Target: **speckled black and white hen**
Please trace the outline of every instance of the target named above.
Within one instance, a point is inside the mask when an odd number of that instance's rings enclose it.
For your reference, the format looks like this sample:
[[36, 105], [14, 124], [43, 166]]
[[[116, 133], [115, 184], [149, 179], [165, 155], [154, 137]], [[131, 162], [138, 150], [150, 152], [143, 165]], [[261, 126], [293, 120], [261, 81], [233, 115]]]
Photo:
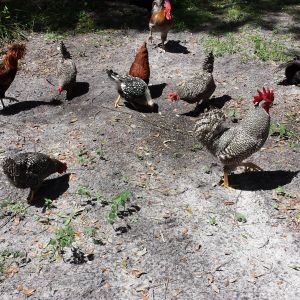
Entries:
[[61, 162], [44, 154], [36, 152], [28, 152], [26, 153], [21, 153], [11, 158], [5, 158], [2, 165], [4, 173], [15, 187], [23, 189], [30, 188], [30, 193], [28, 197], [28, 202], [31, 203], [34, 201], [34, 195], [42, 183], [45, 178], [57, 172], [61, 174], [67, 171], [67, 167], [66, 163]]
[[67, 99], [68, 99], [72, 98], [73, 94], [73, 90], [76, 83], [77, 69], [75, 64], [73, 60], [72, 59], [71, 55], [62, 41], [61, 41], [59, 46], [58, 49], [60, 51], [61, 57], [57, 67], [58, 83], [58, 92], [60, 93], [65, 90], [67, 93]]
[[202, 68], [202, 72], [198, 72], [192, 77], [181, 82], [178, 87], [177, 92], [170, 92], [168, 98], [172, 101], [176, 101], [181, 100], [185, 101], [189, 103], [198, 103], [198, 105], [207, 101], [211, 97], [214, 92], [216, 88], [215, 82], [212, 74], [214, 65], [214, 56], [212, 52], [204, 60]]
[[119, 107], [119, 102], [121, 97], [123, 98], [132, 105], [136, 108], [144, 107], [149, 109], [153, 111], [157, 111], [157, 105], [153, 101], [151, 96], [150, 91], [146, 83], [142, 79], [128, 75], [122, 76], [118, 74], [111, 70], [106, 70], [107, 73], [110, 79], [114, 81], [116, 84], [119, 95], [115, 103], [115, 108]]
[[249, 169], [260, 170], [262, 169], [252, 163], [242, 162], [249, 157], [263, 146], [268, 136], [270, 127], [270, 120], [269, 109], [273, 102], [274, 98], [273, 90], [263, 88], [263, 91], [258, 91], [258, 95], [253, 98], [253, 105], [250, 110], [241, 122], [236, 127], [230, 127], [225, 124], [225, 117], [222, 111], [218, 110], [213, 110], [209, 112], [202, 114], [195, 127], [195, 135], [206, 147], [210, 152], [220, 160], [224, 167], [224, 186], [229, 186], [228, 179], [228, 174], [238, 166], [243, 166]]

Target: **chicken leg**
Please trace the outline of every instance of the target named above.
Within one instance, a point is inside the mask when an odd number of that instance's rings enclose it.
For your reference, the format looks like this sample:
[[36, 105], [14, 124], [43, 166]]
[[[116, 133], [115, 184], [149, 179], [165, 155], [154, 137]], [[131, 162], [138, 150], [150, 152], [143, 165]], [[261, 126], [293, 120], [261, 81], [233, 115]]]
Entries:
[[238, 165], [244, 167], [246, 172], [253, 171], [262, 171], [264, 170], [255, 164], [251, 162], [245, 162]]
[[3, 103], [3, 98], [1, 98], [1, 103], [3, 107], [4, 108], [5, 108], [4, 101]]
[[33, 204], [35, 199], [35, 194], [36, 190], [34, 190], [30, 189], [30, 192], [27, 198], [27, 202], [30, 204]]
[[121, 96], [119, 95], [116, 100], [114, 104], [115, 109], [116, 108], [120, 107], [119, 103], [121, 98]]

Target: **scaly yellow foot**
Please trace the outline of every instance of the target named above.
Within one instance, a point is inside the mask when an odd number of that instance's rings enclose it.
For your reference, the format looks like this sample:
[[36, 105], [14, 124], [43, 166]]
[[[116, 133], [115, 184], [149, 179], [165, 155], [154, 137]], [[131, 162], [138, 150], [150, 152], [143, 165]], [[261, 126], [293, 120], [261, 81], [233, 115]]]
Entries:
[[246, 172], [253, 171], [262, 171], [264, 170], [255, 164], [250, 162], [243, 162], [245, 163], [240, 163], [242, 164], [238, 165], [244, 167]]
[[119, 95], [116, 100], [114, 104], [115, 109], [116, 108], [120, 107], [119, 103], [121, 98], [121, 96]]

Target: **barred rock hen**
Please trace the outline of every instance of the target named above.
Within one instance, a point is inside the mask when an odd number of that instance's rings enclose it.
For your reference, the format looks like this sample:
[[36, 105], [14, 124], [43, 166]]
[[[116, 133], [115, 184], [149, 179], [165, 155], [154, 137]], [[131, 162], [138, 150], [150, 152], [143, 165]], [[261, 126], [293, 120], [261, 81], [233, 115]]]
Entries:
[[21, 153], [12, 158], [8, 158], [4, 159], [3, 166], [3, 170], [6, 175], [11, 183], [16, 187], [21, 189], [30, 188], [30, 193], [28, 197], [28, 202], [31, 203], [34, 201], [35, 192], [37, 191], [45, 178], [52, 174], [57, 172], [61, 174], [67, 171], [67, 167], [66, 163], [61, 162], [44, 154], [35, 152], [28, 152], [26, 153]]
[[173, 16], [171, 14], [171, 8], [172, 10], [171, 4], [169, 0], [154, 0], [152, 4], [152, 14], [149, 23], [150, 34], [149, 37], [149, 41], [153, 41], [152, 33], [155, 32], [160, 32], [161, 34], [162, 48], [165, 49], [165, 42], [167, 38], [168, 33], [171, 28], [173, 20]]
[[296, 85], [300, 84], [300, 57], [298, 56], [294, 56], [296, 57], [292, 60], [282, 64], [276, 69], [278, 70], [285, 69], [285, 75], [288, 82], [288, 83]]
[[128, 75], [122, 76], [118, 74], [111, 70], [106, 70], [107, 74], [108, 74], [109, 78], [115, 82], [118, 90], [119, 95], [115, 103], [115, 108], [119, 107], [120, 98], [122, 97], [136, 108], [142, 107], [147, 108], [155, 113], [157, 110], [157, 105], [153, 101], [151, 97], [150, 91], [146, 83], [142, 79]]
[[213, 110], [202, 115], [200, 120], [197, 121], [195, 128], [195, 134], [199, 140], [203, 143], [210, 152], [220, 160], [224, 167], [224, 186], [229, 187], [228, 177], [229, 173], [234, 170], [237, 166], [244, 166], [245, 168], [257, 170], [263, 170], [251, 162], [242, 162], [249, 157], [263, 146], [268, 136], [270, 125], [270, 120], [269, 109], [274, 100], [274, 95], [272, 90], [263, 88], [263, 91], [258, 91], [258, 95], [253, 97], [253, 106], [241, 122], [241, 123], [234, 127], [230, 128], [224, 124], [225, 118], [224, 113], [218, 110]]
[[[9, 48], [9, 49], [0, 65], [0, 97], [3, 108], [4, 106], [5, 108], [3, 100], [5, 97], [6, 99], [5, 94], [6, 92], [15, 78], [17, 72], [18, 64], [18, 60], [22, 59], [24, 57], [26, 50], [26, 48], [24, 44], [12, 44]], [[12, 98], [8, 98], [11, 102], [13, 100]]]
[[150, 70], [148, 53], [147, 46], [146, 42], [145, 41], [137, 53], [134, 61], [131, 66], [129, 73], [129, 75], [134, 77], [138, 77], [145, 81], [146, 84], [150, 83], [149, 82], [150, 74]]
[[71, 55], [62, 41], [61, 42], [58, 48], [61, 54], [61, 59], [58, 64], [57, 70], [58, 80], [58, 92], [61, 93], [65, 90], [67, 91], [67, 99], [71, 98], [73, 94], [73, 90], [76, 83], [76, 81], [77, 71], [76, 66], [72, 59]]
[[170, 92], [167, 98], [173, 101], [177, 101], [181, 99], [189, 103], [198, 103], [198, 105], [207, 101], [211, 97], [214, 92], [216, 88], [215, 82], [212, 74], [214, 65], [214, 56], [212, 52], [205, 58], [202, 67], [203, 71], [195, 74], [194, 76], [180, 83], [177, 92]]

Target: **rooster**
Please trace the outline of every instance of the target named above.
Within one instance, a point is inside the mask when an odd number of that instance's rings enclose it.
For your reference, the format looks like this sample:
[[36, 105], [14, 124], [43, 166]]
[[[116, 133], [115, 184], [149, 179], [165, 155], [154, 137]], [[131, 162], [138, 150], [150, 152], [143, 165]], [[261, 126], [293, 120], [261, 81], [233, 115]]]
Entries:
[[3, 100], [5, 97], [11, 101], [15, 99], [12, 98], [8, 98], [4, 96], [7, 90], [10, 86], [14, 79], [16, 75], [18, 67], [18, 60], [22, 59], [24, 57], [26, 50], [26, 48], [24, 44], [12, 44], [9, 48], [1, 64], [0, 65], [0, 97], [3, 108], [4, 106], [5, 108]]
[[197, 121], [195, 127], [195, 134], [199, 140], [203, 143], [210, 152], [220, 160], [224, 167], [224, 186], [229, 187], [228, 177], [229, 173], [234, 170], [237, 166], [242, 166], [246, 168], [246, 170], [263, 170], [251, 162], [242, 162], [249, 157], [263, 146], [268, 136], [270, 127], [270, 120], [269, 109], [274, 100], [274, 94], [272, 90], [263, 88], [262, 92], [258, 90], [258, 95], [253, 97], [253, 106], [241, 122], [241, 123], [234, 127], [229, 127], [225, 125], [225, 117], [222, 111], [217, 110], [213, 110], [202, 115], [200, 120]]
[[142, 107], [147, 108], [154, 112], [158, 111], [157, 110], [157, 105], [153, 101], [151, 96], [150, 91], [146, 83], [142, 79], [128, 75], [122, 76], [118, 74], [111, 70], [106, 70], [107, 73], [110, 79], [114, 81], [116, 85], [119, 95], [115, 103], [115, 108], [119, 107], [119, 103], [121, 98], [122, 97], [136, 108]]
[[295, 85], [296, 85], [300, 84], [300, 56], [294, 56], [296, 57], [292, 60], [282, 64], [276, 69], [278, 70], [285, 69], [285, 75], [288, 83]]
[[165, 51], [165, 42], [167, 38], [167, 35], [172, 25], [173, 20], [173, 16], [171, 14], [171, 4], [169, 0], [154, 0], [152, 4], [152, 12], [151, 17], [149, 23], [150, 34], [149, 37], [149, 41], [153, 42], [152, 32], [160, 32], [161, 34], [162, 47]]
[[189, 103], [198, 103], [198, 105], [207, 101], [212, 95], [215, 91], [216, 87], [212, 73], [214, 64], [214, 56], [212, 52], [205, 58], [202, 67], [203, 71], [195, 74], [194, 76], [186, 80], [179, 84], [178, 92], [170, 92], [167, 98], [173, 101], [177, 101], [181, 99]]
[[30, 193], [28, 197], [28, 203], [32, 203], [34, 201], [35, 193], [39, 188], [45, 178], [57, 172], [61, 174], [66, 172], [67, 168], [66, 163], [61, 162], [44, 154], [35, 152], [28, 152], [26, 153], [21, 153], [12, 158], [5, 158], [2, 165], [4, 173], [5, 173], [9, 180], [15, 187], [23, 189], [30, 188]]
[[146, 42], [144, 42], [137, 53], [134, 61], [131, 66], [129, 73], [129, 75], [130, 75], [134, 77], [138, 77], [145, 81], [145, 83], [149, 84], [150, 73], [149, 60], [147, 46]]
[[61, 54], [61, 59], [58, 64], [57, 70], [58, 78], [58, 82], [59, 80], [57, 91], [58, 89], [59, 94], [61, 94], [65, 89], [67, 92], [67, 99], [70, 99], [72, 97], [72, 93], [76, 82], [77, 71], [76, 66], [72, 59], [71, 55], [62, 41], [61, 42], [58, 48]]

